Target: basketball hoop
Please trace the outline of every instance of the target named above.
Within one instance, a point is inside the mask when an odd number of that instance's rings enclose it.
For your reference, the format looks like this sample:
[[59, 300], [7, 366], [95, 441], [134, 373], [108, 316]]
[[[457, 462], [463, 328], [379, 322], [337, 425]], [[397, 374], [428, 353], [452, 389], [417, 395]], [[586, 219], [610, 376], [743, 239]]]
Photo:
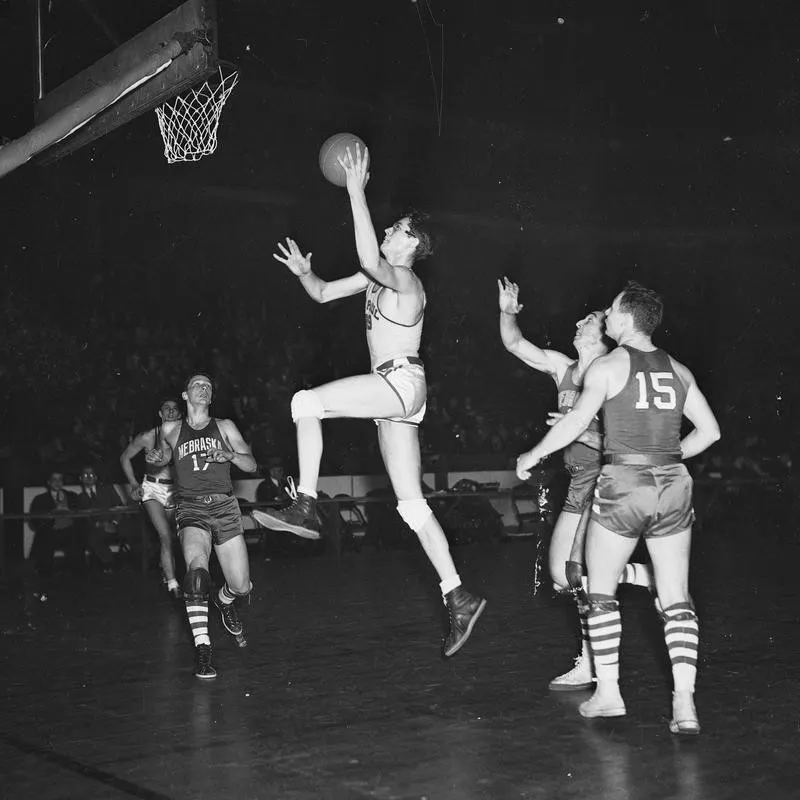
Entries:
[[218, 74], [213, 75], [199, 87], [190, 90], [155, 108], [161, 134], [164, 142], [164, 154], [169, 164], [195, 161], [214, 152], [217, 146], [217, 132], [222, 110], [230, 94], [238, 82], [238, 73], [233, 65], [220, 62], [218, 66]]

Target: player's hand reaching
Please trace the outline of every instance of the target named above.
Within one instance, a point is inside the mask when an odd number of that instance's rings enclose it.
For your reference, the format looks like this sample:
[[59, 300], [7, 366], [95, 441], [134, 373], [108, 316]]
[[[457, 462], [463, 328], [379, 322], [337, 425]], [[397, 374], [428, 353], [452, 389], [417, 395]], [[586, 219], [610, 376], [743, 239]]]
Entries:
[[338, 162], [345, 172], [346, 176], [346, 185], [349, 192], [363, 192], [370, 178], [370, 174], [368, 170], [369, 162], [369, 153], [365, 146], [362, 151], [360, 143], [355, 142], [355, 152], [348, 146], [343, 157], [337, 157]]
[[235, 455], [233, 452], [217, 448], [209, 448], [204, 455], [205, 461], [216, 463], [223, 463], [232, 461]]
[[296, 242], [287, 236], [286, 240], [287, 246], [279, 242], [276, 244], [281, 254], [273, 253], [273, 258], [287, 266], [293, 274], [299, 277], [303, 277], [311, 273], [311, 261], [312, 253], [303, 256]]
[[519, 480], [524, 481], [528, 480], [531, 476], [531, 470], [543, 459], [534, 453], [534, 449], [518, 456], [516, 464], [516, 473]]
[[501, 282], [498, 278], [499, 302], [500, 311], [504, 313], [516, 315], [522, 310], [523, 305], [518, 302], [518, 297], [519, 287], [504, 276]]
[[165, 459], [163, 450], [159, 448], [154, 448], [145, 452], [145, 461], [150, 464], [158, 465], [162, 465]]

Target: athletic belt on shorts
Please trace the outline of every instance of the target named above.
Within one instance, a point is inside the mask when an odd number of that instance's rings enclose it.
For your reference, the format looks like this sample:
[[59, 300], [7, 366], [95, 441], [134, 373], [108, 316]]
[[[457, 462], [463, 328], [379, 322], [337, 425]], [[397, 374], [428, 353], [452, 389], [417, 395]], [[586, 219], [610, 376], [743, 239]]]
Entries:
[[233, 492], [227, 492], [225, 493], [217, 493], [198, 495], [187, 495], [183, 494], [180, 496], [180, 500], [185, 501], [194, 501], [206, 504], [210, 504], [213, 502], [223, 500], [233, 496]]
[[161, 484], [171, 485], [174, 481], [171, 479], [161, 479], [153, 477], [146, 475], [144, 478], [145, 481]]
[[411, 365], [424, 366], [422, 360], [417, 357], [399, 357], [385, 362], [379, 365], [375, 369], [375, 371], [380, 371], [407, 365]]
[[660, 466], [681, 463], [683, 459], [680, 454], [608, 454], [603, 456], [603, 465], [626, 465], [649, 466]]

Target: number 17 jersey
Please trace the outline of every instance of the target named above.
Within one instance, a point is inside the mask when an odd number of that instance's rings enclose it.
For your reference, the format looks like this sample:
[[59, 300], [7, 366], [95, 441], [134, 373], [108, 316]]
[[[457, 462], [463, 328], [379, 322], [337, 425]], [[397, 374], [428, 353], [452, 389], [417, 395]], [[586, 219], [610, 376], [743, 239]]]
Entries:
[[232, 484], [230, 476], [230, 462], [219, 463], [206, 461], [205, 454], [210, 448], [229, 449], [225, 444], [220, 433], [217, 421], [212, 418], [204, 428], [195, 431], [186, 420], [182, 421], [173, 456], [177, 486], [179, 495], [196, 495], [232, 492]]
[[629, 355], [630, 367], [627, 382], [618, 394], [603, 404], [604, 438], [603, 454], [680, 454], [680, 432], [684, 406], [688, 388], [674, 368], [668, 355], [664, 350], [642, 351], [627, 345], [622, 345]]

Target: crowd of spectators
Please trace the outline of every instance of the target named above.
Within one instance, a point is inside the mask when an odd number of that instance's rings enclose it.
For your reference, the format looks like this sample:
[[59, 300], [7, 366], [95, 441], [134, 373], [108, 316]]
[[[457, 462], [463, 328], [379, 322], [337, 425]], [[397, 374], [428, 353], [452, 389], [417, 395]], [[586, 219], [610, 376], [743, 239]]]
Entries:
[[[234, 284], [204, 303], [195, 301], [189, 314], [139, 302], [135, 294], [121, 303], [98, 278], [93, 309], [76, 327], [58, 319], [48, 310], [16, 296], [7, 300], [0, 378], [5, 401], [5, 432], [15, 460], [25, 462], [28, 483], [40, 484], [49, 469], [59, 468], [68, 480], [87, 462], [107, 465], [106, 479], [119, 482], [118, 457], [133, 435], [157, 423], [156, 411], [163, 397], [180, 395], [183, 380], [194, 370], [209, 370], [216, 380], [215, 415], [233, 417], [250, 444], [260, 465], [279, 455], [293, 471], [294, 430], [289, 411], [291, 396], [298, 389], [364, 371], [369, 362], [358, 307], [344, 309], [307, 303], [287, 304], [285, 298], [249, 296]], [[482, 459], [494, 466], [508, 466], [545, 431], [544, 418], [556, 400], [551, 381], [521, 367], [501, 349], [493, 307], [480, 325], [450, 311], [430, 318], [422, 348], [429, 379], [428, 411], [420, 435], [425, 460], [474, 456], [476, 468]], [[333, 474], [380, 469], [376, 439], [366, 421], [335, 420], [327, 424], [323, 472]], [[712, 457], [733, 464], [764, 463], [765, 473], [778, 468], [778, 458], [791, 434], [778, 426], [775, 444], [762, 440], [748, 442], [747, 431], [730, 424], [723, 409], [719, 415], [726, 435], [697, 469], [708, 469]]]

